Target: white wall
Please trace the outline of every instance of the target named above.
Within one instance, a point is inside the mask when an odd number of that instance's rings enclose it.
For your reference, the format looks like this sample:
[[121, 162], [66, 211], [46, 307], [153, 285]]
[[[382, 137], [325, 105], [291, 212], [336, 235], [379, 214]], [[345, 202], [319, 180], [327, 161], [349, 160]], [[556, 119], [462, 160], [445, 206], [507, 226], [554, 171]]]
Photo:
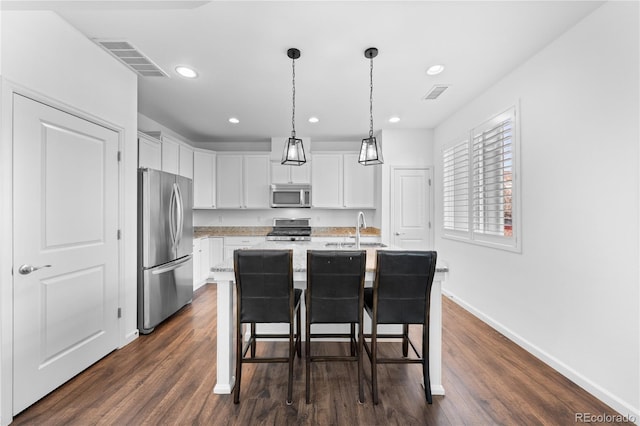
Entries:
[[123, 236], [121, 258], [121, 305], [123, 309], [120, 342], [122, 346], [137, 337], [136, 276], [136, 184], [137, 144], [136, 140], [137, 76], [131, 72], [52, 12], [29, 12], [3, 11], [1, 16], [2, 100], [2, 130], [0, 144], [0, 168], [2, 172], [0, 219], [2, 234], [0, 241], [1, 262], [0, 267], [0, 284], [2, 300], [2, 362], [0, 366], [1, 396], [0, 421], [4, 425], [11, 421], [11, 341], [11, 290], [12, 286], [11, 267], [12, 250], [11, 237], [11, 133], [10, 124], [11, 90], [28, 93], [42, 99], [50, 100], [58, 106], [78, 112], [107, 124], [121, 132], [120, 148], [123, 154], [121, 195]]
[[[469, 129], [520, 100], [522, 223], [522, 254], [471, 245], [441, 238], [442, 212], [437, 210], [436, 245], [441, 259], [446, 259], [451, 270], [443, 289], [462, 304], [621, 413], [640, 417], [640, 381], [639, 206], [639, 43], [637, 2], [612, 2], [604, 5], [435, 129], [435, 154], [439, 156], [443, 145], [462, 135]], [[442, 164], [439, 159], [436, 163], [436, 202], [441, 203]]]

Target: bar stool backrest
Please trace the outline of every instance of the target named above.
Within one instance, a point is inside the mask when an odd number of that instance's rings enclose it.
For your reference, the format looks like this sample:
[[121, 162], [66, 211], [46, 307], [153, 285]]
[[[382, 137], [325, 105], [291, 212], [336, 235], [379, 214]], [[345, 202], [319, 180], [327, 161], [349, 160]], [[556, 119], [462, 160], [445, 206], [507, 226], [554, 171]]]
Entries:
[[433, 251], [377, 251], [377, 257], [376, 276], [374, 284], [374, 298], [377, 290], [377, 324], [425, 324], [429, 307], [429, 299], [435, 271], [437, 252]]
[[360, 250], [356, 251], [330, 250], [308, 250], [307, 255], [307, 269], [308, 273], [307, 288], [311, 298], [310, 309], [310, 323], [359, 323], [359, 314], [363, 308], [361, 304], [366, 262], [366, 252]]
[[257, 250], [248, 249], [234, 251], [234, 266], [240, 313], [240, 321], [244, 323], [283, 322], [287, 323], [291, 321], [294, 303], [292, 258], [292, 250]]

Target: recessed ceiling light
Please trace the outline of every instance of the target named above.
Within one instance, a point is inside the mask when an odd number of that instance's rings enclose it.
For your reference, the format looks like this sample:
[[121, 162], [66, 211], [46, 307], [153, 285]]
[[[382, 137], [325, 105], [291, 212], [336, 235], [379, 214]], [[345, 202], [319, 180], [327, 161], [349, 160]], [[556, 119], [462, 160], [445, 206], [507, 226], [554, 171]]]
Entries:
[[315, 117], [311, 117], [307, 120], [311, 123], [318, 123], [319, 121], [319, 119], [318, 118], [314, 116]]
[[231, 117], [227, 120], [231, 123], [234, 124], [238, 124], [240, 122], [238, 118], [234, 117]]
[[392, 116], [394, 117], [390, 117], [388, 121], [391, 123], [398, 123], [400, 121], [400, 117], [396, 116]]
[[439, 64], [437, 64], [428, 68], [426, 72], [429, 76], [437, 75], [444, 71], [444, 66]]
[[189, 67], [185, 66], [177, 66], [175, 69], [177, 73], [183, 77], [193, 79], [193, 78], [197, 78], [198, 75], [196, 71]]

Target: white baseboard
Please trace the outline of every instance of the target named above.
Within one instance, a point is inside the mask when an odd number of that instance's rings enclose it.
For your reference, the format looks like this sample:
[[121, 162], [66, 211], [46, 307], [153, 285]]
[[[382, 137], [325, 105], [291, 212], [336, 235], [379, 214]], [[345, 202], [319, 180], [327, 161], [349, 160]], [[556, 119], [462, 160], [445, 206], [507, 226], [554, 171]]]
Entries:
[[632, 421], [637, 425], [640, 418], [640, 407], [634, 407], [630, 404], [622, 400], [615, 395], [576, 371], [564, 363], [530, 342], [507, 327], [474, 307], [448, 290], [442, 289], [442, 294], [496, 330], [501, 333], [539, 359], [618, 412]]

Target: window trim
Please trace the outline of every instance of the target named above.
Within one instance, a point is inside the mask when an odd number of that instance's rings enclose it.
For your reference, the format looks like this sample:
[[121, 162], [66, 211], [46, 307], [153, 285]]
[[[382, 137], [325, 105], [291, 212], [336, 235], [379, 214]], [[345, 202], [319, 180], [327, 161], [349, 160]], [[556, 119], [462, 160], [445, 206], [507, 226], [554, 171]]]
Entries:
[[[444, 145], [441, 152], [442, 170], [442, 221], [441, 227], [443, 238], [509, 251], [521, 253], [521, 224], [520, 143], [520, 136], [519, 103], [517, 102], [511, 106], [470, 129], [466, 137], [460, 137]], [[493, 128], [501, 122], [508, 118], [512, 119], [511, 153], [512, 157], [511, 195], [512, 221], [512, 236], [508, 237], [475, 231], [475, 224], [473, 219], [474, 207], [477, 201], [474, 197], [474, 167], [473, 150], [474, 138], [480, 131]], [[468, 219], [466, 230], [458, 230], [445, 227], [448, 215], [445, 211], [451, 204], [451, 199], [447, 198], [446, 188], [448, 175], [452, 170], [445, 166], [445, 156], [461, 144], [466, 144], [466, 160], [468, 164], [468, 169], [465, 177], [466, 181], [456, 185], [466, 184], [468, 188], [466, 204]]]

